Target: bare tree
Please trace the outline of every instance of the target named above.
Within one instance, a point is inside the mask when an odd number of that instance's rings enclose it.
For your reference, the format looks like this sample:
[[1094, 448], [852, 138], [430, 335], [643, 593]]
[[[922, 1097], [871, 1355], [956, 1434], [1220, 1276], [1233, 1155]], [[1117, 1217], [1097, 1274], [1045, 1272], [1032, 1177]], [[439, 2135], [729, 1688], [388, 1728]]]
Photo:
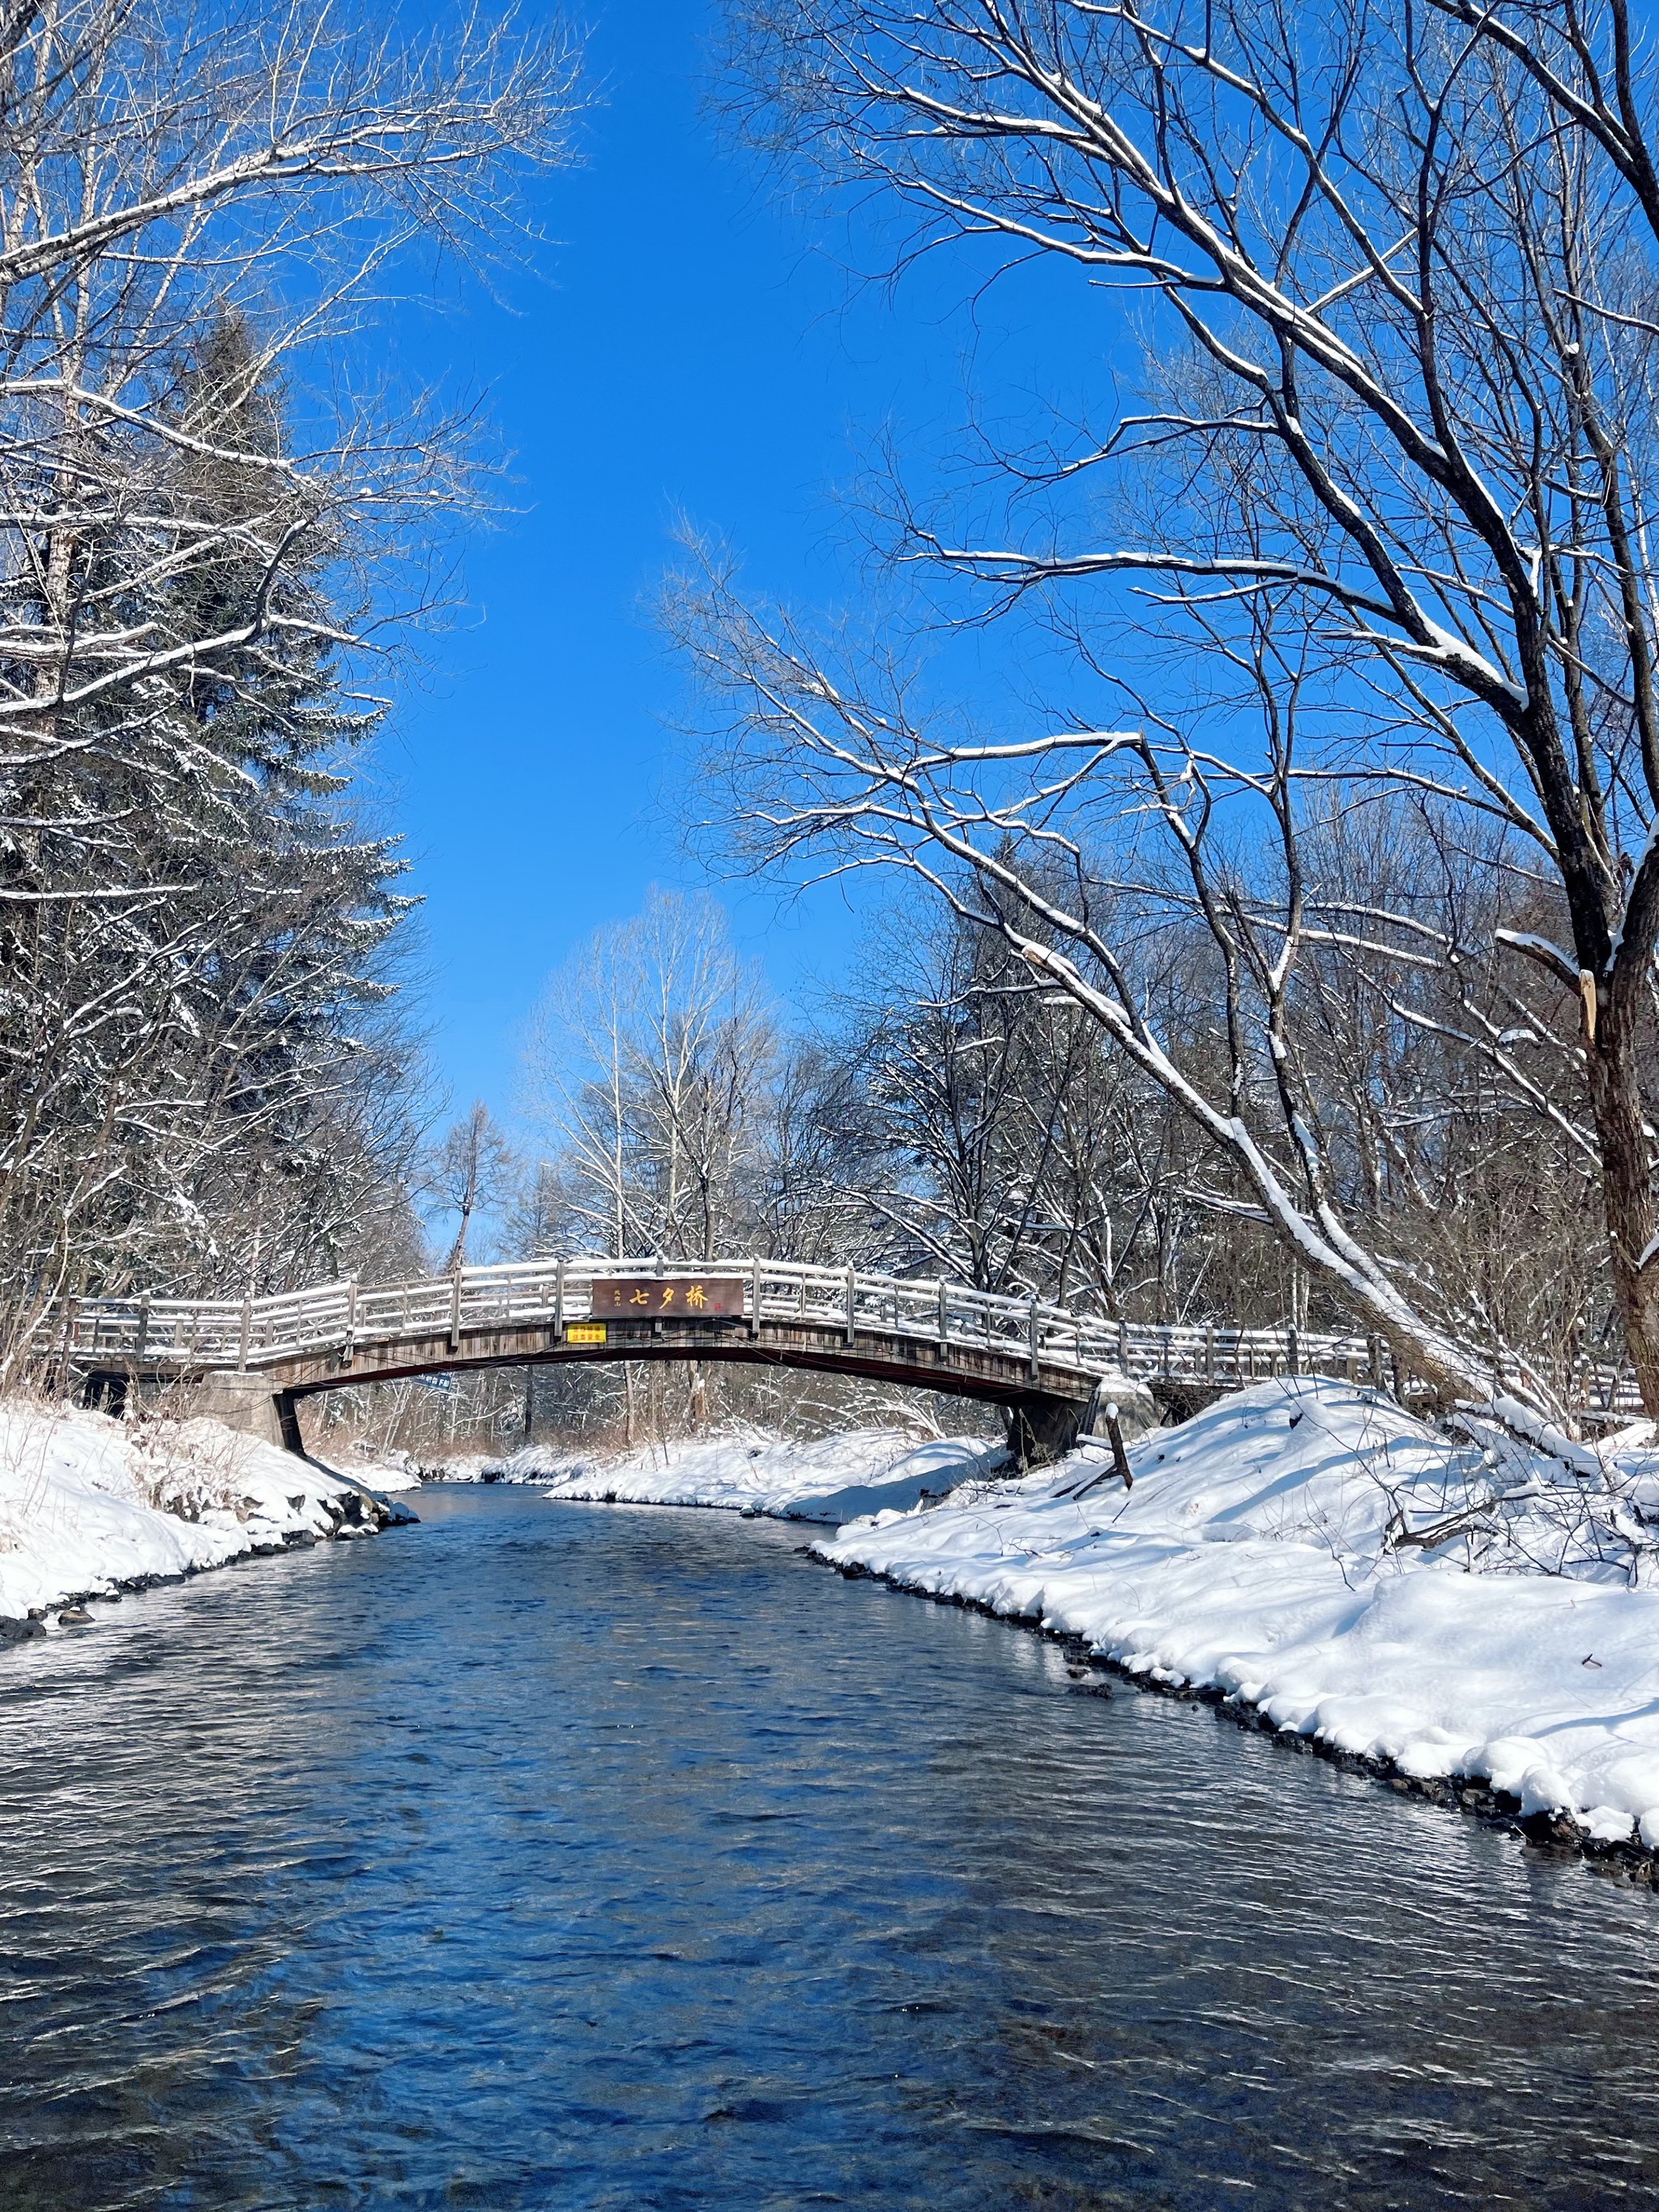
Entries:
[[[1595, 1158], [1622, 1328], [1649, 1409], [1659, 1413], [1659, 1241], [1648, 1126], [1659, 902], [1659, 714], [1651, 562], [1656, 219], [1644, 80], [1622, 0], [1585, 8], [1410, 3], [1396, 10], [1087, 4], [1087, 0], [784, 0], [746, 11], [741, 58], [752, 125], [773, 146], [808, 145], [834, 179], [875, 188], [910, 252], [960, 250], [985, 274], [1035, 257], [1132, 297], [1146, 322], [1143, 387], [1125, 409], [1058, 443], [1002, 453], [1005, 526], [981, 536], [901, 507], [896, 546], [981, 617], [1041, 603], [1074, 655], [1087, 697], [1009, 737], [952, 734], [896, 664], [836, 665], [805, 634], [744, 605], [716, 559], [682, 601], [681, 632], [730, 712], [724, 756], [752, 860], [914, 868], [1074, 1000], [1203, 1134], [1218, 1166], [1212, 1198], [1267, 1224], [1307, 1272], [1450, 1397], [1551, 1399], [1547, 1383], [1358, 1235], [1312, 1067], [1310, 954], [1336, 945], [1378, 980], [1431, 965], [1530, 969], [1554, 994], [1547, 1019], [1571, 1081], [1540, 1083], [1506, 1030], [1466, 1023], [1462, 1046], [1550, 1125], [1561, 1115]], [[1472, 941], [1405, 909], [1352, 910], [1312, 863], [1331, 817], [1407, 795], [1433, 809], [1448, 843], [1493, 856]], [[1150, 1017], [1142, 983], [1174, 933], [1201, 946], [1221, 1052], [1186, 1050]], [[1018, 896], [1042, 921], [1030, 930], [998, 903]]]
[[458, 1273], [465, 1266], [468, 1235], [475, 1213], [491, 1212], [512, 1200], [520, 1178], [514, 1151], [482, 1100], [452, 1126], [425, 1165], [422, 1187], [443, 1213], [455, 1217], [455, 1234], [444, 1264], [444, 1273]]
[[[880, 919], [854, 990], [846, 996], [841, 1044], [863, 1134], [860, 1196], [888, 1224], [894, 1241], [888, 1261], [901, 1271], [946, 1272], [990, 1291], [1034, 1291], [1066, 1303], [1119, 1311], [1121, 1271], [1144, 1255], [1168, 1178], [1142, 1171], [1159, 1147], [1146, 1090], [1104, 1049], [1097, 1027], [1066, 997], [1035, 981], [1030, 966], [1000, 936], [944, 908], [910, 900]], [[1168, 1267], [1174, 1255], [1160, 1243], [1155, 1259], [1159, 1319], [1175, 1294]], [[1028, 910], [1020, 926], [1041, 927]]]
[[[531, 1109], [550, 1137], [552, 1170], [565, 1208], [564, 1243], [600, 1253], [708, 1259], [757, 1247], [766, 1215], [775, 1030], [758, 981], [733, 952], [720, 908], [709, 898], [653, 890], [638, 918], [600, 931], [558, 977], [532, 1027], [526, 1070]], [[659, 1431], [665, 1416], [660, 1370], [641, 1376], [630, 1364], [623, 1370], [626, 1437], [636, 1440], [647, 1419]], [[687, 1411], [696, 1426], [708, 1417], [708, 1385], [702, 1362], [690, 1363]]]
[[732, 1251], [752, 1236], [764, 1152], [769, 1079], [775, 1048], [774, 1029], [757, 981], [732, 952], [720, 910], [709, 898], [654, 891], [635, 921], [600, 931], [558, 978], [533, 1027], [527, 1067], [532, 1108], [556, 1144], [556, 1163], [574, 1233], [588, 1250], [704, 1259]]
[[[300, 362], [355, 328], [390, 260], [420, 246], [459, 244], [501, 222], [506, 164], [554, 154], [570, 93], [569, 46], [474, 17], [415, 41], [356, 11], [296, 4], [267, 12], [74, 0], [67, 7], [14, 15], [0, 119], [0, 331], [3, 331], [8, 620], [0, 622], [0, 726], [41, 760], [90, 742], [76, 713], [198, 665], [214, 671], [265, 635], [311, 628], [338, 643], [338, 628], [272, 603], [272, 585], [316, 548], [407, 532], [419, 506], [439, 511], [457, 495], [453, 447], [432, 418], [391, 425], [368, 396], [313, 388], [306, 447], [263, 441], [250, 401], [288, 362]], [[250, 589], [225, 598], [219, 623], [180, 636], [131, 616], [130, 569], [107, 557], [112, 539], [143, 549], [150, 589], [234, 557], [250, 569]], [[192, 341], [231, 311], [259, 336], [235, 375], [200, 380], [187, 373]], [[241, 495], [210, 514], [179, 510], [191, 475], [235, 473]]]

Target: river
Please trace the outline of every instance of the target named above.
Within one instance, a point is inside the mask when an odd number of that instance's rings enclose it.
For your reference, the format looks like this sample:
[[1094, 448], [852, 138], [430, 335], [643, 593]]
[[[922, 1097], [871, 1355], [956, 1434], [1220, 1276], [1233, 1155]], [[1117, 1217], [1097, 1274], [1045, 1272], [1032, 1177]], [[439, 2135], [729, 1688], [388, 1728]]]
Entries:
[[17, 2212], [115, 2212], [115, 2208], [901, 2208], [1621, 2206], [1659, 2202], [1659, 1902], [1180, 1705], [1121, 1686], [1092, 1696], [1058, 1648], [1001, 1624], [836, 1577], [799, 1556], [803, 1530], [711, 1512], [550, 1505], [531, 1492], [425, 1492], [422, 1527], [252, 1565], [97, 1608], [97, 1626], [6, 1655], [0, 1670], [0, 2205]]

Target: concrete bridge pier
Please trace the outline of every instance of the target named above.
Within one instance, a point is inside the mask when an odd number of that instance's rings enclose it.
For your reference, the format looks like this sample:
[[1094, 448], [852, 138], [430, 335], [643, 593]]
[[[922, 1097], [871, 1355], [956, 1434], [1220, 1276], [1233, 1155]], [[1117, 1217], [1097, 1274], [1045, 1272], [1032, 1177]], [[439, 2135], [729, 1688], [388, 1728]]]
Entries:
[[1103, 1376], [1092, 1395], [1086, 1401], [1047, 1393], [1030, 1392], [1006, 1406], [1010, 1452], [1021, 1467], [1037, 1468], [1054, 1462], [1073, 1448], [1081, 1435], [1105, 1430], [1098, 1408], [1109, 1402], [1118, 1406], [1121, 1435], [1131, 1439], [1161, 1426], [1163, 1416], [1157, 1397], [1145, 1384], [1121, 1374]]
[[1075, 1444], [1088, 1409], [1084, 1402], [1035, 1392], [1008, 1403], [1005, 1408], [1010, 1455], [1022, 1469], [1045, 1466], [1063, 1456]]
[[[271, 1389], [270, 1379], [248, 1370], [220, 1370], [198, 1376], [190, 1386], [188, 1413], [215, 1419], [233, 1430], [304, 1455], [304, 1447], [292, 1394]], [[90, 1369], [82, 1380], [77, 1395], [82, 1406], [120, 1418], [134, 1402], [141, 1403], [178, 1379], [113, 1367]]]
[[192, 1393], [191, 1412], [220, 1420], [234, 1431], [303, 1455], [304, 1449], [292, 1398], [289, 1393], [272, 1390], [269, 1378], [247, 1370], [217, 1370], [204, 1375]]

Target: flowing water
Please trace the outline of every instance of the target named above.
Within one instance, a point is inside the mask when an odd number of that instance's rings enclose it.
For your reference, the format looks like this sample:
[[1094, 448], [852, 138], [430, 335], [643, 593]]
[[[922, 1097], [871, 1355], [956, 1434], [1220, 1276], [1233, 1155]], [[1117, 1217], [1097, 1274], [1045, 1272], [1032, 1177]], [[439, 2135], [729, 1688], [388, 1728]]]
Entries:
[[803, 1531], [715, 1513], [553, 1506], [530, 1492], [425, 1493], [421, 1527], [222, 1573], [98, 1609], [97, 1626], [0, 1659], [0, 2206], [57, 2212], [135, 2207], [797, 2207], [1628, 2206], [1659, 2204], [1659, 1903], [1156, 1696], [1089, 1694], [1057, 1648], [999, 1623], [837, 1578], [797, 1555]]

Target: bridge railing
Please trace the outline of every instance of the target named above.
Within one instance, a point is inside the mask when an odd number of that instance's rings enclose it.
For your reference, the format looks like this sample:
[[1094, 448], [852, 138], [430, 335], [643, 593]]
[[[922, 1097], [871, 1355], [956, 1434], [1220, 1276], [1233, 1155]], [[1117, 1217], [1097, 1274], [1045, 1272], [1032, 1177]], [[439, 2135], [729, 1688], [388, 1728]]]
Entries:
[[104, 1360], [162, 1368], [264, 1367], [321, 1351], [349, 1354], [363, 1346], [582, 1321], [591, 1316], [595, 1283], [623, 1275], [741, 1275], [746, 1283], [744, 1323], [793, 1322], [820, 1330], [884, 1334], [950, 1348], [989, 1350], [1092, 1376], [1109, 1371], [1251, 1376], [1305, 1358], [1355, 1362], [1365, 1357], [1364, 1340], [1284, 1332], [1156, 1328], [1109, 1322], [1030, 1297], [1010, 1297], [939, 1279], [918, 1279], [766, 1259], [691, 1263], [582, 1259], [468, 1268], [458, 1274], [369, 1288], [341, 1282], [308, 1291], [244, 1301], [81, 1299], [53, 1310], [41, 1333], [76, 1365]]
[[[847, 1338], [873, 1332], [950, 1351], [992, 1352], [1088, 1381], [1118, 1371], [1137, 1379], [1242, 1383], [1284, 1371], [1344, 1375], [1404, 1390], [1409, 1379], [1393, 1375], [1379, 1340], [1335, 1333], [1116, 1322], [1030, 1298], [989, 1293], [955, 1283], [757, 1258], [690, 1262], [586, 1257], [465, 1268], [459, 1273], [383, 1286], [336, 1283], [299, 1292], [241, 1300], [85, 1299], [60, 1303], [41, 1324], [41, 1351], [82, 1370], [106, 1364], [187, 1374], [214, 1369], [270, 1368], [309, 1355], [337, 1353], [344, 1365], [356, 1352], [443, 1337], [458, 1352], [466, 1337], [524, 1328], [556, 1329], [592, 1315], [594, 1285], [618, 1276], [743, 1277], [745, 1313], [731, 1328], [792, 1323]], [[1611, 1415], [1640, 1410], [1629, 1375], [1610, 1366], [1586, 1371], [1582, 1394], [1592, 1408]]]

